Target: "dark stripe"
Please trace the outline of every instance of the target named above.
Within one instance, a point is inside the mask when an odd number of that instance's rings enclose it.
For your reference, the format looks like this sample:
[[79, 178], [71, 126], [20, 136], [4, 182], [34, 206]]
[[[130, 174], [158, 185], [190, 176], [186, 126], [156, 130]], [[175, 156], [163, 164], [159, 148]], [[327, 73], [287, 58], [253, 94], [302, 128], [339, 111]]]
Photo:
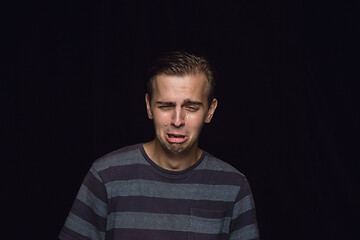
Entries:
[[107, 226], [107, 230], [114, 228], [122, 228], [145, 229], [153, 229], [157, 230], [194, 232], [210, 234], [218, 234], [222, 232], [229, 232], [230, 218], [218, 219], [203, 218], [194, 216], [183, 215], [167, 214], [150, 213], [128, 212], [117, 212], [109, 215], [108, 219], [109, 223]]
[[213, 211], [213, 210], [211, 211], [207, 209], [197, 208], [191, 208], [190, 212], [191, 216], [196, 217], [202, 218], [217, 219], [221, 219], [225, 217], [225, 211], [223, 210]]
[[101, 177], [93, 175], [97, 173], [93, 169], [89, 171], [84, 180], [83, 183], [94, 195], [105, 203], [106, 203], [108, 198], [107, 195], [106, 189], [104, 185], [99, 179]]
[[[110, 200], [110, 204], [109, 213], [116, 212], [122, 212], [126, 211], [135, 212], [163, 213], [173, 214], [177, 214], [190, 215], [190, 208], [202, 209], [205, 205], [207, 210], [220, 211], [228, 209], [232, 209], [233, 202], [198, 200], [171, 199], [163, 198], [157, 198], [138, 196], [129, 196], [127, 197], [115, 197]], [[224, 217], [232, 217], [232, 212], [230, 211], [226, 211]]]
[[64, 226], [62, 230], [59, 235], [59, 239], [64, 240], [91, 240], [93, 239], [84, 236]]
[[174, 240], [182, 240], [186, 239], [193, 240], [191, 239], [202, 240], [209, 240], [228, 239], [230, 235], [225, 233], [212, 235], [213, 234], [203, 234], [187, 232], [173, 231], [156, 230], [134, 229], [111, 229], [108, 235], [109, 239], [127, 239], [138, 240], [151, 239]]
[[195, 240], [212, 240], [227, 239], [229, 238], [229, 234], [225, 233], [217, 234], [204, 234], [189, 232], [188, 236], [190, 236], [186, 239]]
[[236, 198], [238, 191], [240, 187], [236, 186], [224, 185], [217, 185], [195, 184], [173, 184], [153, 181], [145, 180], [131, 180], [127, 181], [114, 181], [106, 184], [106, 188], [109, 189], [109, 193], [111, 197], [124, 196], [141, 196], [154, 197], [174, 199], [187, 199], [202, 200], [221, 201], [225, 201], [234, 202]]
[[171, 240], [181, 240], [188, 239], [188, 232], [174, 231], [155, 230], [137, 229], [111, 229], [107, 235], [108, 239], [122, 239], [141, 240], [152, 239]]
[[104, 218], [96, 214], [93, 210], [93, 209], [88, 206], [84, 203], [76, 199], [74, 202], [71, 212], [79, 217], [95, 226], [98, 229], [102, 231], [105, 231], [106, 229], [106, 218]]
[[256, 216], [255, 209], [252, 209], [242, 214], [238, 217], [237, 218], [232, 220], [231, 227], [230, 225], [231, 232], [244, 227], [245, 226], [253, 224], [256, 224]]
[[[120, 166], [114, 166], [110, 168], [105, 169], [99, 172], [103, 179], [104, 183], [109, 183], [110, 181], [123, 180], [128, 180], [141, 179], [146, 180], [159, 181], [169, 183], [179, 183], [179, 179], [175, 178], [165, 177], [159, 174], [154, 174], [154, 170], [151, 165], [135, 164], [130, 165]], [[184, 183], [195, 184], [200, 184], [227, 185], [233, 185], [240, 186], [243, 184], [244, 180], [243, 176], [239, 174], [231, 172], [224, 172], [212, 170], [195, 170], [180, 182]]]
[[253, 224], [245, 226], [244, 227], [235, 231], [231, 234], [231, 236], [230, 240], [236, 240], [240, 239], [247, 240], [257, 239], [259, 236], [259, 232], [256, 224]]

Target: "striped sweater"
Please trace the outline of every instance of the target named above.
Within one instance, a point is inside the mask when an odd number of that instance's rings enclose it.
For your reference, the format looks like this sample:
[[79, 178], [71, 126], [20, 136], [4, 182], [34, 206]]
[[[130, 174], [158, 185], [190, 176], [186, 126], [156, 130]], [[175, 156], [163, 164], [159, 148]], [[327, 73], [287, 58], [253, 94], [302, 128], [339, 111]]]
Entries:
[[63, 240], [110, 240], [114, 239], [179, 240], [194, 239], [198, 240], [217, 239], [258, 239], [259, 237], [253, 200], [250, 188], [245, 176], [228, 164], [205, 152], [196, 164], [182, 171], [171, 171], [163, 169], [150, 160], [141, 144], [120, 149], [105, 156], [95, 161], [85, 178], [59, 237]]

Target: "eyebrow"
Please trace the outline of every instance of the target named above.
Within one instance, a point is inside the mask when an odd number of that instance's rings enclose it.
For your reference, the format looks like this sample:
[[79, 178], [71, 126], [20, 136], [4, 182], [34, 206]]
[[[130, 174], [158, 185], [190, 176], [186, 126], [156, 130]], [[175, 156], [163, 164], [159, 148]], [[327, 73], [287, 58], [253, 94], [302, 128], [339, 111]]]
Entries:
[[[202, 102], [190, 100], [191, 99], [185, 99], [182, 104], [183, 105], [195, 105], [202, 106], [203, 104]], [[175, 102], [165, 101], [158, 101], [154, 104], [159, 105], [168, 105], [175, 106], [176, 104]]]
[[175, 103], [173, 102], [168, 102], [164, 101], [166, 102], [162, 101], [158, 101], [154, 104], [159, 105], [175, 105]]
[[189, 99], [185, 99], [182, 105], [197, 105], [201, 106], [204, 104], [201, 102], [197, 101], [193, 101]]

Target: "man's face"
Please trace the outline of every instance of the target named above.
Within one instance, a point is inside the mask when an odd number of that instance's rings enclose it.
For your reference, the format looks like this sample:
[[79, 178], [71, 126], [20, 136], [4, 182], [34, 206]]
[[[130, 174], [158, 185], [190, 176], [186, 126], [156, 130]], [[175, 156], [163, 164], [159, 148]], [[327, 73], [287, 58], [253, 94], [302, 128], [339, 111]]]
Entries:
[[146, 101], [148, 117], [154, 121], [156, 139], [161, 145], [166, 152], [178, 156], [186, 153], [197, 148], [198, 139], [204, 122], [209, 123], [211, 120], [217, 105], [216, 99], [213, 100], [209, 108], [207, 96], [207, 80], [204, 74], [201, 73], [182, 76], [172, 76], [163, 74], [157, 76], [154, 82], [152, 99], [149, 103], [149, 96], [146, 94]]

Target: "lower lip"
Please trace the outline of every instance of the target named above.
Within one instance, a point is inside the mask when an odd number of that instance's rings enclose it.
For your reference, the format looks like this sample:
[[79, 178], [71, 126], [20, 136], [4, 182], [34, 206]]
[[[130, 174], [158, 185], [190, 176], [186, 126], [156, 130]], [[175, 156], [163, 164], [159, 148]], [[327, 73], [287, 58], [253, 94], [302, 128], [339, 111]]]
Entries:
[[166, 138], [168, 142], [172, 143], [176, 143], [178, 144], [183, 143], [187, 141], [188, 137], [185, 136], [184, 138], [168, 137], [170, 136], [167, 134], [166, 133]]

